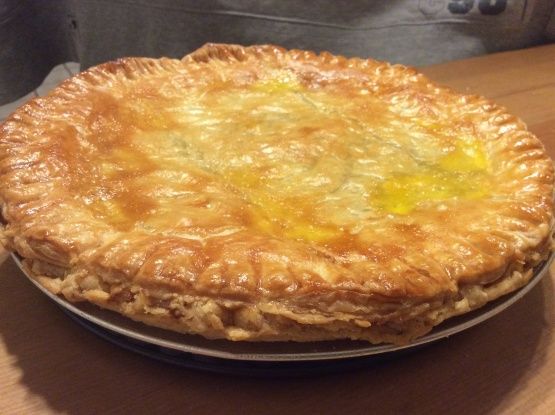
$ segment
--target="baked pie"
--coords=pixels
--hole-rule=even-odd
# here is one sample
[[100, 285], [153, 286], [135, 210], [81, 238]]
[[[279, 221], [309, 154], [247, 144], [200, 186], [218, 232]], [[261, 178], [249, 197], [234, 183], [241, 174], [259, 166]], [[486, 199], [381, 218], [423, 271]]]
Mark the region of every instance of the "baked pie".
[[11, 115], [0, 127], [0, 178], [4, 244], [23, 258], [25, 269], [45, 288], [72, 301], [87, 301], [145, 323], [180, 332], [233, 340], [308, 341], [346, 338], [402, 344], [423, 335], [449, 317], [465, 313], [526, 284], [536, 267], [551, 251], [553, 167], [541, 142], [515, 117], [485, 98], [460, 94], [434, 84], [411, 68], [374, 61], [265, 46], [208, 45], [181, 59], [126, 58], [94, 67], [68, 80], [45, 97], [34, 99]]

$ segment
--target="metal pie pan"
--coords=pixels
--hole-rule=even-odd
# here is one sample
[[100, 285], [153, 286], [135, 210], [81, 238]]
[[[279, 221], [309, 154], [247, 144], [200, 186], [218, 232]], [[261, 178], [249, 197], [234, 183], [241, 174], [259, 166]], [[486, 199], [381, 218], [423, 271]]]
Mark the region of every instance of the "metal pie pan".
[[174, 357], [182, 356], [195, 357], [196, 361], [214, 359], [221, 361], [263, 363], [320, 362], [345, 361], [365, 357], [380, 357], [395, 352], [408, 351], [453, 335], [487, 320], [501, 312], [527, 294], [543, 277], [548, 271], [552, 256], [535, 268], [534, 275], [527, 285], [490, 303], [475, 311], [448, 320], [434, 328], [431, 332], [407, 345], [402, 346], [390, 345], [374, 345], [361, 341], [330, 341], [299, 343], [295, 342], [235, 342], [224, 340], [210, 340], [194, 335], [187, 335], [156, 328], [137, 322], [111, 311], [102, 309], [94, 305], [86, 303], [72, 303], [48, 291], [26, 273], [18, 256], [12, 253], [13, 259], [22, 271], [35, 286], [56, 303], [75, 320], [91, 331], [112, 342], [146, 355], [152, 355], [153, 350], [162, 352], [162, 356], [150, 356], [176, 364]]

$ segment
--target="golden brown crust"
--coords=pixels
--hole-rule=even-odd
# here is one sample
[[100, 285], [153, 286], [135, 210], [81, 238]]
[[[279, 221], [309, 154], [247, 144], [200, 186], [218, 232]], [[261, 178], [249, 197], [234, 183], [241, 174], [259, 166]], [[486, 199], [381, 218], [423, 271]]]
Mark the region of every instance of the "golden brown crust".
[[46, 287], [75, 301], [86, 300], [160, 327], [238, 340], [310, 340], [348, 337], [378, 342], [404, 342], [421, 335], [451, 315], [467, 312], [527, 283], [533, 266], [545, 259], [551, 248], [553, 168], [541, 142], [515, 117], [482, 97], [461, 95], [435, 85], [411, 68], [372, 61], [266, 46], [207, 45], [181, 60], [129, 58], [97, 66], [63, 83], [48, 96], [33, 100], [18, 110], [0, 126], [0, 192], [6, 245], [24, 257], [31, 273]]

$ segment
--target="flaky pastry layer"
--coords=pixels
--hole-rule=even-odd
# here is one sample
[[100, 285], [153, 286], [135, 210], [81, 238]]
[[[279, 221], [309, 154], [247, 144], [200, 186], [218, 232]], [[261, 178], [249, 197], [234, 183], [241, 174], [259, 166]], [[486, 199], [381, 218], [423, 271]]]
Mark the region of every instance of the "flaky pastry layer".
[[44, 98], [36, 98], [16, 111], [0, 128], [0, 194], [4, 223], [2, 236], [7, 247], [21, 255], [30, 274], [50, 290], [72, 301], [88, 301], [146, 323], [185, 333], [236, 340], [319, 340], [344, 338], [403, 343], [423, 335], [446, 318], [465, 313], [526, 284], [535, 266], [547, 257], [551, 249], [553, 168], [544, 148], [519, 119], [482, 97], [461, 95], [434, 84], [411, 68], [379, 62], [265, 46], [207, 45], [181, 60], [128, 58], [94, 67], [68, 80]]

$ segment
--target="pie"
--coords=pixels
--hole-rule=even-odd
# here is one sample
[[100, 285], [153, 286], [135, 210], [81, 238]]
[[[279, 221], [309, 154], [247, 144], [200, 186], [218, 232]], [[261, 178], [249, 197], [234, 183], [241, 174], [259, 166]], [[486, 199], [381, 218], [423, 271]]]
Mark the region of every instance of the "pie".
[[535, 267], [550, 255], [553, 214], [553, 166], [542, 144], [519, 119], [485, 98], [459, 94], [433, 83], [413, 69], [386, 63], [275, 47], [210, 44], [181, 59], [126, 58], [96, 66], [68, 80], [50, 93], [19, 108], [0, 127], [0, 190], [3, 243], [22, 258], [26, 271], [47, 289], [72, 301], [87, 301], [150, 325], [209, 338], [255, 341], [311, 341], [349, 338], [406, 345], [449, 317], [465, 313], [527, 284]]

